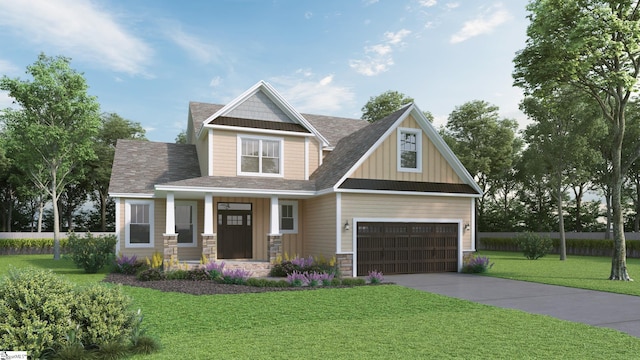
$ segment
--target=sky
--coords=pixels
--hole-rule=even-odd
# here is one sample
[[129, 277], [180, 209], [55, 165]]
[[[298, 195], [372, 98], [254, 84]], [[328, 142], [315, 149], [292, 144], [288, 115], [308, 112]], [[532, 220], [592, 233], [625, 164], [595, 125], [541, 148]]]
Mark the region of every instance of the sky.
[[[186, 128], [189, 101], [226, 104], [261, 80], [268, 82], [300, 112], [360, 119], [363, 105], [371, 98], [389, 90], [395, 90], [413, 98], [418, 107], [434, 114], [436, 126], [444, 125], [449, 115], [456, 107], [473, 100], [483, 100], [499, 107], [500, 116], [515, 119], [524, 127], [528, 120], [517, 108], [523, 96], [521, 90], [512, 86], [513, 58], [526, 44], [526, 0], [322, 0], [219, 0], [215, 1], [113, 0], [0, 0], [0, 74], [13, 78], [29, 79], [25, 72], [27, 66], [33, 64], [40, 54], [71, 57], [71, 67], [84, 74], [89, 86], [88, 93], [97, 97], [102, 112], [116, 113], [143, 126], [150, 141], [172, 142]], [[6, 92], [0, 92], [0, 109], [13, 105]]]

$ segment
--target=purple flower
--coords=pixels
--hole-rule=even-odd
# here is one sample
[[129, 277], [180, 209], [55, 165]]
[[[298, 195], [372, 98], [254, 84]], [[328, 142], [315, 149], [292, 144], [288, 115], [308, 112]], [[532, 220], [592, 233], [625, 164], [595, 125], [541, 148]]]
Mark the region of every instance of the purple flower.
[[291, 286], [298, 287], [302, 286], [307, 285], [309, 281], [307, 277], [306, 273], [301, 273], [297, 271], [295, 271], [288, 275], [286, 280]]
[[384, 280], [382, 272], [376, 271], [378, 270], [373, 270], [368, 273], [368, 275], [366, 279], [369, 283], [374, 284], [379, 284]]

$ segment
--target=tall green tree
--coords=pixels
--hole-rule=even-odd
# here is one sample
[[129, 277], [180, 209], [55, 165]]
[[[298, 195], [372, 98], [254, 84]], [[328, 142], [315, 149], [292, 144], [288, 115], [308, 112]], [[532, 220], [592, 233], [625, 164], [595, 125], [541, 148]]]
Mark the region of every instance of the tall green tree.
[[621, 195], [623, 178], [628, 168], [640, 154], [640, 149], [636, 149], [635, 155], [623, 162], [621, 157], [626, 126], [625, 110], [637, 82], [640, 71], [640, 2], [627, 0], [533, 0], [527, 7], [530, 24], [527, 30], [528, 37], [525, 48], [516, 54], [514, 75], [515, 84], [524, 88], [528, 94], [543, 93], [548, 94], [562, 85], [569, 85], [581, 90], [598, 103], [609, 125], [612, 166], [611, 170], [614, 249], [609, 280], [630, 280], [626, 263], [626, 253]]
[[89, 177], [92, 188], [92, 196], [99, 206], [101, 231], [106, 231], [107, 227], [107, 208], [109, 204], [108, 190], [115, 151], [115, 147], [118, 139], [123, 139], [146, 140], [144, 128], [139, 123], [128, 120], [115, 113], [106, 113], [101, 115], [100, 125], [99, 130], [94, 143], [94, 151], [97, 157], [96, 161], [91, 161], [88, 165], [91, 169]]
[[175, 139], [175, 143], [178, 144], [187, 144], [187, 135], [186, 130], [182, 130], [176, 137]]
[[70, 175], [74, 168], [89, 159], [94, 158], [93, 141], [99, 127], [99, 107], [96, 98], [87, 94], [88, 87], [84, 76], [70, 67], [70, 59], [65, 57], [51, 57], [41, 54], [33, 65], [28, 66], [26, 72], [32, 79], [9, 78], [4, 75], [0, 81], [0, 89], [8, 91], [9, 95], [19, 107], [18, 109], [4, 109], [1, 115], [6, 127], [9, 148], [18, 164], [37, 186], [48, 193], [53, 203], [54, 221], [54, 259], [60, 259], [60, 225], [58, 201], [60, 196], [73, 179]]
[[[556, 202], [558, 218], [558, 230], [560, 234], [560, 260], [566, 260], [566, 244], [564, 214], [564, 199], [569, 188], [576, 183], [581, 184], [588, 182], [591, 176], [590, 171], [598, 160], [599, 152], [591, 145], [591, 141], [602, 132], [599, 110], [584, 100], [592, 100], [583, 94], [571, 88], [561, 88], [546, 97], [526, 97], [521, 105], [521, 109], [535, 122], [525, 128], [524, 137], [529, 147], [537, 149], [540, 154], [537, 159], [542, 165], [541, 169], [547, 173], [550, 185], [553, 189], [552, 195]], [[580, 196], [576, 197], [578, 209], [581, 202], [582, 192], [578, 192]]]
[[484, 194], [477, 202], [477, 209], [478, 223], [480, 231], [486, 230], [483, 216], [487, 199], [492, 197], [496, 182], [511, 169], [521, 142], [516, 137], [517, 123], [513, 120], [499, 117], [499, 108], [484, 101], [475, 100], [456, 107], [450, 115], [446, 126], [441, 132], [445, 140], [482, 189]]
[[404, 106], [405, 105], [414, 102], [414, 99], [397, 91], [389, 90], [379, 95], [370, 97], [369, 101], [363, 106], [361, 110], [363, 114], [361, 118], [369, 122], [374, 122], [383, 118]]

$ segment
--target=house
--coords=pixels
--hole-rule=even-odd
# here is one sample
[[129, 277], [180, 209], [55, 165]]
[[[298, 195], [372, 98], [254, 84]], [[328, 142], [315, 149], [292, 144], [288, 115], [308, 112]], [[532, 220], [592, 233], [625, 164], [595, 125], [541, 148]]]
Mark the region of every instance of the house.
[[190, 102], [187, 131], [188, 144], [178, 144], [122, 140], [117, 143], [109, 191], [116, 204], [117, 253], [145, 257], [160, 251], [167, 260], [238, 259], [269, 262], [286, 253], [290, 255], [336, 257], [343, 275], [363, 276], [373, 269], [387, 274], [460, 271], [465, 255], [475, 251], [474, 219], [475, 199], [481, 195], [480, 188], [415, 104], [411, 104], [372, 124], [360, 120], [298, 113], [269, 83], [261, 81], [226, 105]]

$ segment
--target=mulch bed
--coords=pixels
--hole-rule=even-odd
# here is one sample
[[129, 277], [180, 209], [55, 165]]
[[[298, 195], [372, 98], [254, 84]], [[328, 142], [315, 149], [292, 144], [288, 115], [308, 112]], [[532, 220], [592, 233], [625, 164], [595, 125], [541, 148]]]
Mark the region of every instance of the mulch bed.
[[154, 289], [165, 292], [177, 292], [196, 295], [231, 294], [254, 293], [258, 293], [278, 291], [291, 291], [310, 290], [320, 288], [318, 287], [288, 287], [284, 288], [270, 287], [260, 287], [240, 285], [222, 284], [207, 280], [200, 281], [182, 280], [139, 281], [135, 276], [115, 273], [109, 273], [102, 282], [116, 283], [124, 285], [148, 288]]

